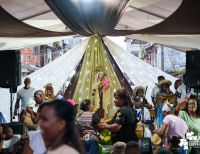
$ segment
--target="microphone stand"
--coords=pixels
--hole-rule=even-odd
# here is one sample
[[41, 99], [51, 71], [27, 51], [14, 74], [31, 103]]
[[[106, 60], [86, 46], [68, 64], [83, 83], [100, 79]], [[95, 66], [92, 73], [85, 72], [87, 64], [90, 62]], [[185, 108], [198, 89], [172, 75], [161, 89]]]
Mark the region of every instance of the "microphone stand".
[[142, 118], [141, 118], [143, 129], [143, 139], [144, 137], [145, 130], [144, 125], [145, 124], [144, 117], [144, 100], [142, 96], [141, 100], [142, 108]]

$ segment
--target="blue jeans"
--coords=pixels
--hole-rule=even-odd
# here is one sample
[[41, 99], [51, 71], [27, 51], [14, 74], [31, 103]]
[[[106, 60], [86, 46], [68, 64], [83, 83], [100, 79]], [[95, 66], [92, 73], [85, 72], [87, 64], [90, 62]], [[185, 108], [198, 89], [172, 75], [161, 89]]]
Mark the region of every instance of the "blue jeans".
[[92, 139], [90, 139], [86, 141], [86, 154], [99, 154], [98, 149], [99, 151], [98, 147], [98, 143]]

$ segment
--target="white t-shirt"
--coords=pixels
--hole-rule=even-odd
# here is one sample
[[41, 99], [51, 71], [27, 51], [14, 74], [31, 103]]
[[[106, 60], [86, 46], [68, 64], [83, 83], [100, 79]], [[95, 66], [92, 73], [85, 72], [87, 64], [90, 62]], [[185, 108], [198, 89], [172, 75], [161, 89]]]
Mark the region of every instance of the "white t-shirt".
[[152, 97], [156, 97], [157, 94], [160, 90], [158, 86], [159, 85], [155, 85], [155, 86], [152, 90], [151, 95]]
[[28, 89], [21, 88], [17, 93], [17, 99], [21, 99], [21, 110], [23, 110], [27, 108], [30, 104], [28, 103], [31, 103], [34, 98], [34, 95], [33, 97], [35, 90], [35, 89], [31, 87]]
[[193, 88], [187, 88], [187, 86], [183, 83], [178, 87], [177, 91], [179, 94], [178, 98], [177, 96], [177, 100], [178, 104], [185, 96], [190, 96], [191, 94], [195, 94], [195, 93]]
[[33, 152], [33, 154], [44, 154], [46, 151], [46, 149], [44, 141], [40, 131], [30, 131], [28, 132], [29, 140], [29, 145]]
[[20, 139], [20, 135], [13, 135], [13, 137], [11, 139], [7, 140], [4, 141], [3, 144], [2, 148], [4, 149], [8, 149], [9, 151], [13, 151], [14, 149], [14, 144], [16, 144]]
[[[143, 124], [144, 126], [144, 137], [151, 137], [152, 135], [150, 130], [148, 126], [148, 125]], [[151, 120], [151, 118], [149, 110], [145, 107], [144, 108], [144, 121]], [[143, 117], [142, 113], [142, 109], [135, 109], [137, 112], [137, 118], [140, 122], [142, 119], [142, 115]]]
[[79, 152], [78, 152], [73, 148], [68, 145], [64, 145], [60, 146], [60, 147], [56, 149], [51, 151], [49, 150], [48, 149], [47, 154], [79, 154]]
[[[144, 108], [144, 121], [151, 120], [151, 118], [149, 110], [145, 107]], [[142, 119], [142, 109], [135, 109], [137, 112], [137, 119], [140, 120]]]

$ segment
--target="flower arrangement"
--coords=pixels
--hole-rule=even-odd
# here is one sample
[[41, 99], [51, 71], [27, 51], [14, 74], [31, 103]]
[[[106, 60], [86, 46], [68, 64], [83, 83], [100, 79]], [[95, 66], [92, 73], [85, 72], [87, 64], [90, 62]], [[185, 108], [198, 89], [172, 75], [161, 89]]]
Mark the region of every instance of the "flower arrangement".
[[102, 130], [97, 133], [100, 139], [99, 143], [102, 145], [112, 145], [111, 136], [111, 132], [107, 130], [104, 129]]

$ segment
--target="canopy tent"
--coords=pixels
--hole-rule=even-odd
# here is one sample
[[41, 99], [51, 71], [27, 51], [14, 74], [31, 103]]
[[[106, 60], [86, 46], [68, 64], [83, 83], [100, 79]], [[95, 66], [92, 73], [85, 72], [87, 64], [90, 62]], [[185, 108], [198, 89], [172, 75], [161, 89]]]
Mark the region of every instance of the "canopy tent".
[[[188, 16], [194, 15], [197, 11], [199, 2], [196, 0], [192, 3], [187, 0], [134, 0], [117, 0], [114, 2], [111, 0], [86, 0], [60, 0], [59, 2], [56, 0], [45, 0], [45, 2], [41, 0], [29, 1], [30, 3], [24, 0], [10, 0], [12, 1], [1, 0], [0, 2], [2, 11], [4, 16], [4, 20], [0, 20], [3, 24], [2, 33], [1, 37], [5, 37], [9, 36], [12, 40], [15, 36], [21, 39], [21, 43], [34, 45], [34, 42], [27, 42], [26, 38], [34, 36], [37, 40], [39, 37], [71, 35], [77, 33], [86, 36], [90, 36], [97, 33], [100, 36], [113, 35], [111, 36], [126, 35], [130, 35], [127, 37], [140, 37], [149, 40], [152, 36], [152, 40], [156, 42], [165, 42], [162, 40], [168, 32], [172, 35], [168, 36], [171, 40], [169, 41], [170, 45], [182, 46], [184, 47], [189, 44], [181, 44], [181, 41], [188, 39], [188, 35], [183, 36], [183, 34], [190, 34], [193, 40], [195, 38], [195, 34], [199, 32], [199, 26], [195, 26], [195, 29], [191, 29], [185, 33], [184, 33], [184, 29], [192, 26], [195, 22], [190, 23], [180, 24], [184, 21], [180, 9], [183, 8], [188, 11], [191, 11]], [[163, 74], [165, 77], [173, 82], [176, 79], [158, 70], [139, 60], [109, 40], [105, 38], [104, 49], [107, 49], [106, 53], [108, 56], [110, 62], [112, 59], [116, 66], [133, 81], [135, 85], [141, 85], [145, 86], [149, 85], [149, 89], [147, 93], [147, 97], [150, 98], [150, 92], [158, 75]], [[64, 58], [59, 57], [59, 62], [57, 59], [40, 70], [29, 76], [34, 80], [33, 86], [38, 89], [42, 88], [46, 81], [51, 82], [58, 88], [57, 92], [64, 81], [75, 68], [78, 65], [82, 67], [78, 70], [84, 69], [85, 61], [87, 54], [83, 57], [83, 53], [93, 52], [88, 50], [86, 40], [85, 43], [83, 42], [80, 48], [77, 48], [70, 50], [74, 52]], [[72, 61], [72, 67], [66, 71], [63, 69], [58, 69], [58, 66], [69, 65], [65, 60], [70, 58]], [[180, 34], [180, 40], [172, 40], [172, 38], [174, 34]], [[0, 50], [8, 48], [10, 46], [5, 46], [7, 39], [0, 46]], [[101, 46], [101, 56], [97, 56], [98, 58], [105, 57]], [[177, 25], [181, 27], [178, 33], [172, 30], [177, 29]], [[179, 24], [174, 26], [172, 22], [177, 20]], [[9, 21], [15, 25], [17, 25], [15, 30], [13, 25], [9, 25]], [[199, 45], [194, 41], [193, 41], [195, 49]], [[120, 83], [119, 75], [114, 68], [117, 77]], [[54, 75], [55, 70], [61, 73], [56, 73], [55, 77]], [[92, 81], [94, 78], [94, 73], [91, 77]], [[187, 21], [195, 21], [193, 17], [192, 19]], [[77, 95], [77, 89], [73, 92]], [[5, 17], [10, 18], [7, 22]], [[159, 36], [154, 36], [158, 34], [164, 34]], [[65, 5], [70, 1], [70, 5]], [[85, 78], [81, 75], [80, 73], [80, 78]], [[74, 97], [79, 98], [79, 94]], [[4, 11], [7, 10], [11, 15]], [[53, 22], [44, 22], [50, 20]], [[60, 80], [56, 77], [59, 75]], [[86, 6], [90, 6], [88, 10]], [[157, 27], [159, 31], [155, 31]], [[59, 28], [59, 32], [55, 31]], [[78, 63], [82, 60], [82, 64]], [[49, 74], [51, 78], [47, 78]], [[191, 6], [188, 9], [187, 5]], [[31, 26], [31, 24], [38, 27]], [[111, 68], [109, 72], [113, 71]], [[81, 81], [79, 79], [75, 82]], [[72, 33], [69, 29], [73, 30]], [[171, 18], [175, 16], [177, 18]]]
[[73, 96], [72, 96], [75, 101], [79, 102], [84, 100], [85, 99], [91, 99], [95, 107], [95, 109], [98, 109], [99, 105], [98, 100], [99, 102], [99, 98], [95, 97], [92, 96], [92, 90], [96, 88], [96, 93], [98, 93], [97, 86], [99, 78], [100, 73], [105, 73], [107, 77], [110, 82], [111, 86], [109, 86], [109, 91], [106, 95], [106, 99], [104, 99], [104, 110], [107, 115], [109, 114], [108, 112], [108, 108], [112, 109], [114, 106], [114, 95], [113, 95], [116, 90], [121, 88], [121, 85], [118, 79], [112, 64], [106, 52], [105, 52], [103, 44], [101, 38], [95, 35], [90, 38], [84, 57], [82, 66], [79, 75], [80, 73], [75, 89]]
[[[72, 74], [78, 73], [75, 70], [82, 58], [84, 53], [86, 57], [81, 71], [83, 73], [82, 77], [78, 79], [79, 87], [77, 85], [74, 97], [78, 102], [87, 97], [86, 93], [82, 94], [76, 94], [81, 90], [87, 92], [87, 85], [85, 88], [83, 84], [79, 83], [86, 83], [88, 82], [87, 74], [85, 77], [85, 73], [89, 74], [94, 80], [94, 74], [90, 74], [90, 71], [94, 71], [95, 68], [89, 60], [92, 60], [88, 57], [92, 53], [94, 57], [96, 55], [93, 53], [95, 49], [95, 43], [90, 42], [91, 46], [91, 50], [88, 50], [88, 39], [86, 39], [69, 51], [63, 55], [37, 71], [28, 76], [32, 79], [32, 86], [37, 89], [42, 89], [45, 84], [49, 82], [53, 84], [55, 92], [56, 94], [65, 82], [68, 77]], [[140, 85], [144, 86], [148, 86], [147, 97], [150, 101], [151, 91], [157, 81], [158, 74], [164, 76], [173, 82], [177, 79], [153, 67], [139, 59], [134, 56], [128, 52], [124, 50], [118, 45], [113, 42], [108, 38], [104, 38], [105, 43], [111, 54], [118, 65], [122, 72], [126, 74], [136, 86]], [[112, 63], [108, 65], [109, 59], [105, 54], [103, 57], [98, 54], [102, 55], [102, 53], [97, 53], [101, 60], [98, 64], [106, 67], [100, 67], [108, 71], [105, 71], [112, 80], [112, 84], [116, 85], [116, 88], [113, 87], [113, 91], [120, 87], [119, 82], [114, 74], [111, 73], [113, 72]], [[9, 119], [9, 106], [6, 104], [9, 104], [9, 90], [0, 88], [0, 95], [2, 102], [2, 106], [1, 111], [5, 115], [7, 120]], [[92, 80], [88, 85], [92, 86]], [[104, 60], [106, 63], [101, 65]], [[87, 67], [89, 72], [87, 72], [86, 67]], [[82, 96], [81, 100], [78, 99]], [[93, 66], [93, 68], [89, 68]], [[17, 88], [21, 88], [21, 86]]]
[[[163, 21], [177, 10], [182, 2], [182, 0], [133, 0], [129, 6], [126, 9], [119, 22], [116, 26], [116, 29], [125, 30], [137, 30], [153, 26]], [[69, 28], [64, 25], [60, 19], [53, 13], [46, 3], [42, 0], [26, 1], [28, 0], [1, 0], [0, 5], [13, 16], [19, 20], [23, 22], [38, 28], [46, 30], [57, 31], [64, 32], [69, 31]], [[144, 34], [134, 34], [126, 36], [128, 37], [136, 39], [169, 45], [182, 46], [182, 47], [199, 48], [199, 35], [180, 35], [176, 36], [166, 35], [162, 35], [150, 34], [152, 35]], [[0, 44], [0, 50], [9, 49], [9, 47], [13, 47], [12, 43], [8, 38], [3, 42], [8, 45], [2, 49]], [[24, 46], [24, 44], [28, 44], [33, 45], [34, 41], [26, 43], [26, 38], [22, 38], [18, 44], [18, 46]], [[192, 4], [188, 12], [193, 12], [193, 7], [196, 5], [198, 8], [198, 0], [192, 1], [191, 0]], [[198, 22], [198, 15], [195, 15], [194, 18]]]
[[52, 37], [36, 38], [32, 38], [28, 37], [27, 39], [27, 37], [21, 38], [5, 37], [0, 37], [0, 50], [6, 50], [17, 49], [17, 50], [19, 49], [26, 48], [30, 47], [37, 46], [50, 43], [55, 42], [62, 40], [64, 40], [70, 37], [71, 36], [62, 36], [58, 37]]
[[[81, 60], [86, 48], [88, 43], [88, 39], [86, 39], [83, 41], [72, 49], [71, 49], [67, 52], [50, 63], [42, 68], [31, 74], [27, 77], [30, 77], [32, 81], [32, 85], [35, 89], [39, 89], [43, 90], [45, 85], [48, 83], [52, 83], [54, 88], [55, 93], [57, 93], [61, 88], [67, 79], [68, 78], [69, 78], [71, 74], [79, 63], [80, 59]], [[7, 89], [0, 88], [1, 105], [0, 112], [1, 112], [7, 117], [5, 117], [8, 121], [9, 119], [9, 111], [10, 113], [9, 107], [10, 97], [9, 90]], [[22, 85], [17, 88], [19, 89], [23, 87], [23, 85]]]
[[[131, 54], [130, 52], [126, 51], [121, 47], [107, 38], [104, 38], [106, 45], [117, 63], [122, 71], [127, 74], [127, 75], [134, 84], [136, 86], [141, 86], [148, 87], [146, 95], [150, 102], [151, 95], [151, 91], [157, 82], [157, 78], [158, 74], [161, 75], [165, 76], [165, 78], [169, 80], [174, 83], [174, 82], [176, 79], [176, 78], [162, 71], [157, 69]], [[174, 90], [174, 89], [172, 86], [171, 88]]]
[[[92, 46], [91, 50], [88, 50], [88, 39], [86, 39], [69, 51], [63, 55], [37, 71], [28, 76], [32, 79], [32, 86], [37, 89], [42, 89], [45, 84], [49, 82], [53, 84], [55, 92], [56, 93], [58, 92], [67, 79], [72, 73], [75, 74], [75, 69], [78, 65], [82, 58], [84, 53], [85, 53], [86, 58], [83, 65], [81, 72], [83, 72], [82, 77], [78, 80], [80, 85], [76, 89], [84, 91], [87, 91], [87, 87], [84, 87], [84, 84], [80, 84], [82, 79], [82, 83], [88, 82], [88, 79], [86, 73], [89, 75], [95, 75], [87, 72], [87, 68], [85, 71], [86, 66], [90, 72], [96, 68], [92, 64], [90, 60], [93, 58], [86, 57], [91, 55], [95, 56], [94, 52], [95, 48], [95, 43], [90, 42], [89, 47]], [[147, 97], [150, 101], [150, 94], [152, 89], [157, 81], [156, 81], [158, 74], [164, 76], [173, 82], [177, 79], [159, 70], [154, 68], [148, 64], [137, 58], [128, 52], [124, 50], [118, 45], [113, 42], [108, 38], [104, 38], [105, 43], [111, 54], [118, 65], [122, 72], [126, 74], [136, 86], [140, 85], [144, 86], [148, 86]], [[113, 63], [108, 65], [109, 59], [105, 54], [102, 59], [102, 53], [98, 53], [98, 57], [102, 60], [97, 64], [102, 67], [108, 75], [112, 80], [112, 84], [116, 85], [116, 88], [113, 87], [113, 91], [120, 87], [115, 75], [112, 75], [113, 69]], [[7, 120], [9, 119], [9, 106], [6, 104], [9, 104], [9, 90], [0, 88], [0, 96], [2, 101], [2, 105], [1, 112], [3, 112]], [[81, 97], [83, 98], [87, 98], [86, 94], [80, 95], [76, 93], [81, 91], [76, 91], [74, 96], [77, 101], [81, 101], [78, 99]], [[93, 79], [92, 81], [89, 81], [91, 87]], [[107, 63], [103, 64], [104, 60]], [[93, 66], [93, 69], [89, 68]], [[18, 89], [22, 87], [21, 85]], [[107, 69], [110, 71], [106, 71]], [[94, 77], [90, 76], [94, 79]]]
[[[141, 29], [152, 26], [162, 21], [169, 16], [179, 7], [183, 0], [133, 0], [130, 4], [126, 9], [119, 22], [116, 26], [116, 29], [121, 30], [136, 30]], [[69, 28], [64, 25], [60, 19], [53, 13], [46, 3], [42, 0], [29, 1], [25, 0], [11, 0], [9, 1], [5, 0], [1, 0], [0, 5], [13, 16], [19, 20], [38, 28], [48, 30], [56, 31], [60, 31], [64, 32], [69, 31]], [[170, 45], [173, 45], [187, 47], [187, 45], [191, 45], [188, 47], [199, 48], [198, 38], [193, 36], [187, 37], [184, 36], [170, 41]], [[153, 41], [154, 42], [163, 43], [167, 44], [169, 42], [159, 41], [164, 39], [165, 41], [165, 36], [161, 36], [158, 38], [152, 39], [153, 35], [149, 38], [150, 37], [142, 37], [143, 35], [139, 37], [133, 35], [129, 37], [139, 38], [145, 40]], [[11, 41], [7, 40], [3, 42], [8, 44], [6, 49], [5, 47], [1, 49], [0, 50], [8, 49], [10, 46], [14, 46], [9, 42]], [[26, 41], [26, 37], [19, 42], [19, 46], [23, 46]], [[194, 42], [193, 41], [192, 45], [184, 42], [191, 42], [191, 38]], [[31, 43], [31, 45], [35, 43]]]
[[59, 36], [63, 36], [72, 35], [76, 33], [70, 32], [56, 32], [45, 30], [40, 29], [24, 23], [17, 19], [12, 16], [8, 13], [0, 6], [0, 19], [1, 17], [0, 24], [0, 37], [31, 37], [44, 37]]

